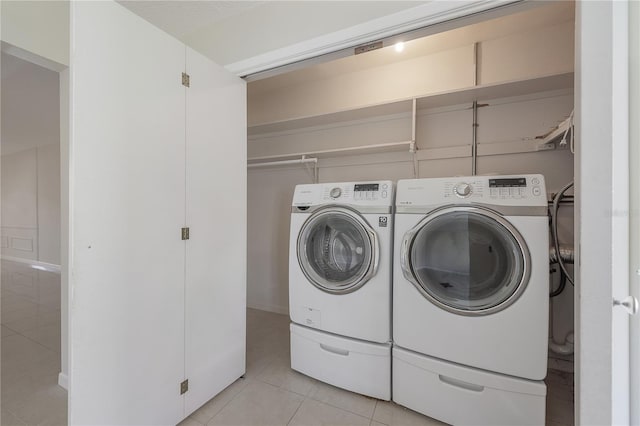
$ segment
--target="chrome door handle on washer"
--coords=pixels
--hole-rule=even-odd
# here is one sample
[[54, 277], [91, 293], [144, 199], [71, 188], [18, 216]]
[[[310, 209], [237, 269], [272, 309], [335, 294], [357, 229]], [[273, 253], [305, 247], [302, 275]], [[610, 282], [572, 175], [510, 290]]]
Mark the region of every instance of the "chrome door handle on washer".
[[411, 270], [409, 258], [409, 245], [415, 233], [413, 232], [407, 232], [404, 236], [402, 242], [400, 252], [400, 261], [402, 272], [404, 277], [412, 283], [417, 284], [414, 276]]
[[371, 238], [372, 242], [372, 249], [373, 267], [371, 276], [376, 275], [379, 264], [379, 258], [380, 254], [377, 234], [372, 230], [365, 228], [369, 234]]

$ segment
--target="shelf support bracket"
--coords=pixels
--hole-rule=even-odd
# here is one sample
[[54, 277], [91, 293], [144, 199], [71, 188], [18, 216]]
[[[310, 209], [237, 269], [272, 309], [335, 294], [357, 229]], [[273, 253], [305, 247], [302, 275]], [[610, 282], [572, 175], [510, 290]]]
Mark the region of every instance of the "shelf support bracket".
[[409, 151], [412, 155], [413, 170], [413, 174], [414, 178], [419, 178], [419, 165], [417, 155], [416, 131], [417, 123], [417, 99], [413, 97], [412, 108], [412, 133], [411, 140], [409, 146]]

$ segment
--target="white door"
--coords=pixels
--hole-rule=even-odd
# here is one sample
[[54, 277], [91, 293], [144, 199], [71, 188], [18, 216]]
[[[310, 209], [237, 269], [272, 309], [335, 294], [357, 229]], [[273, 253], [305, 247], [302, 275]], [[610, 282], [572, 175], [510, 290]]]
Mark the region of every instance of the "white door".
[[[640, 2], [629, 2], [630, 17], [629, 74], [630, 117], [638, 117], [640, 113]], [[640, 424], [640, 315], [636, 315], [632, 320], [630, 333], [631, 337], [631, 399], [631, 424]], [[630, 153], [629, 157], [630, 171], [630, 212], [640, 212], [640, 122], [636, 120], [630, 120]], [[631, 294], [640, 299], [640, 214], [631, 214], [630, 237], [631, 260], [630, 264], [631, 282]]]
[[[72, 2], [71, 122], [71, 267], [69, 424], [150, 425], [175, 424], [244, 372], [246, 146], [245, 84], [114, 2]], [[184, 68], [191, 74], [191, 89], [181, 85]], [[180, 228], [191, 226], [191, 239], [183, 242]], [[182, 396], [180, 383], [189, 378], [189, 391]]]
[[628, 424], [630, 419], [630, 363], [638, 363], [630, 358], [629, 309], [620, 303], [631, 305], [629, 270], [630, 261], [629, 218], [629, 76], [628, 63], [629, 23], [628, 2], [576, 2], [576, 141], [577, 167], [576, 172], [577, 218], [579, 246], [576, 292], [576, 325], [578, 333], [576, 352], [576, 424]]
[[186, 245], [186, 325], [186, 377], [189, 381], [189, 390], [185, 395], [185, 415], [188, 415], [243, 374], [245, 370], [246, 234], [246, 83], [191, 49], [187, 49], [186, 68], [190, 78], [190, 87], [186, 89], [186, 108], [187, 112], [186, 131], [186, 223], [190, 230], [190, 237]]

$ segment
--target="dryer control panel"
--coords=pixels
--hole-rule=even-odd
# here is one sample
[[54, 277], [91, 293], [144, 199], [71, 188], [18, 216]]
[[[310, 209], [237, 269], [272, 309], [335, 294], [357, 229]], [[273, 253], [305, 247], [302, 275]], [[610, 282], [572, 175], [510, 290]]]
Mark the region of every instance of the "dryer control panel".
[[327, 204], [344, 204], [366, 206], [393, 206], [394, 200], [394, 190], [392, 181], [379, 181], [375, 182], [362, 182], [328, 183], [296, 186], [293, 199], [293, 206], [307, 206]]
[[469, 204], [480, 203], [489, 205], [512, 206], [547, 206], [547, 197], [543, 175], [510, 175], [508, 176], [480, 176], [402, 180], [398, 181], [396, 206], [429, 206], [447, 204]]

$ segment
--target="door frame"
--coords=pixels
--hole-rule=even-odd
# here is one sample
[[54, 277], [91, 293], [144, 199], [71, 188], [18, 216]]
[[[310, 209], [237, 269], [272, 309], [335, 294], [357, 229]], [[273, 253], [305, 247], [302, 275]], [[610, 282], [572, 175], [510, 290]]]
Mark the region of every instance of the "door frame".
[[[636, 120], [630, 119], [629, 125], [629, 164], [631, 185], [630, 190], [630, 250], [630, 262], [629, 267], [631, 294], [637, 298], [640, 298], [640, 241], [640, 170], [638, 166], [640, 162], [640, 123]], [[640, 113], [640, 2], [631, 1], [629, 7], [629, 117], [637, 117]], [[640, 316], [632, 317], [630, 330], [631, 342], [630, 358], [632, 361], [630, 367], [631, 386], [630, 395], [630, 424], [640, 424], [640, 362], [636, 361], [640, 358]]]
[[[576, 2], [575, 99], [576, 156], [574, 160], [576, 201], [574, 230], [576, 254], [575, 273], [578, 290], [574, 292], [576, 341], [575, 366], [575, 423], [589, 422], [594, 424], [629, 423], [629, 321], [625, 314], [616, 318], [616, 329], [613, 333], [614, 322], [613, 297], [622, 298], [629, 294], [629, 208], [628, 131], [629, 118], [628, 79], [628, 51], [629, 31], [627, 2]], [[350, 50], [353, 45], [370, 41], [372, 34], [391, 36], [409, 30], [412, 21], [407, 15], [396, 14], [376, 20], [376, 32], [366, 32], [362, 25], [351, 28], [352, 46], [333, 46], [333, 50], [324, 50], [336, 33], [262, 55], [238, 63], [230, 64], [227, 68], [251, 81], [289, 70], [287, 66], [295, 58], [305, 66], [314, 63], [314, 56], [320, 62], [340, 57], [339, 48]], [[491, 2], [465, 2], [437, 12], [423, 8], [419, 20], [423, 26], [441, 24], [448, 19], [461, 18], [479, 21], [495, 17], [486, 11], [499, 6], [511, 6], [502, 9], [502, 13], [512, 13], [534, 6], [534, 2]], [[636, 373], [636, 383], [640, 383], [640, 371]]]
[[576, 2], [576, 89], [575, 93], [576, 141], [576, 216], [575, 229], [577, 253], [577, 290], [575, 294], [576, 354], [576, 424], [629, 424], [629, 316], [623, 309], [613, 307], [613, 298], [620, 300], [629, 294], [629, 162], [628, 29], [628, 2]]
[[2, 41], [0, 45], [0, 51], [23, 60], [53, 71], [59, 73], [59, 88], [60, 174], [60, 263], [61, 285], [61, 350], [60, 371], [58, 377], [58, 385], [68, 390], [68, 357], [70, 340], [68, 335], [69, 325], [69, 294], [68, 290], [69, 272], [69, 226], [70, 222], [69, 211], [69, 178], [70, 174], [69, 163], [70, 154], [69, 147], [69, 66], [60, 63], [18, 46]]

